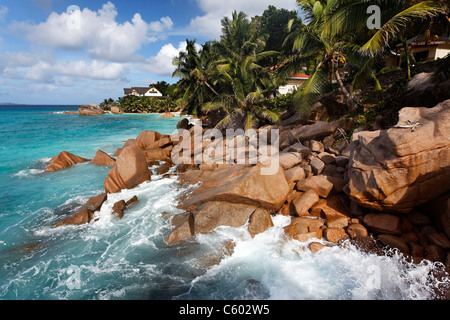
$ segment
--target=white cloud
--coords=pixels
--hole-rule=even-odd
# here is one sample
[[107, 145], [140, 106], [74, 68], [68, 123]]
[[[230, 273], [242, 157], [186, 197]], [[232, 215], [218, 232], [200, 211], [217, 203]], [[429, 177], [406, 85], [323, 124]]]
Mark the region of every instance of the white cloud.
[[25, 37], [27, 41], [43, 46], [67, 50], [79, 51], [86, 50], [90, 57], [96, 59], [103, 59], [113, 61], [128, 61], [134, 58], [137, 51], [145, 44], [160, 38], [159, 33], [172, 29], [173, 23], [170, 17], [163, 17], [158, 21], [148, 23], [143, 20], [140, 14], [136, 13], [130, 22], [118, 23], [116, 19], [118, 12], [113, 3], [108, 2], [97, 12], [86, 9], [69, 13], [64, 12], [60, 14], [52, 12], [46, 21], [36, 25], [23, 22], [14, 24], [12, 28], [18, 31], [25, 32]]
[[60, 62], [55, 64], [44, 61], [40, 61], [28, 69], [27, 76], [28, 79], [43, 82], [54, 82], [61, 77], [67, 77], [79, 79], [106, 80], [114, 80], [122, 77], [126, 70], [126, 65], [119, 63], [107, 63], [103, 61], [94, 60], [89, 63], [82, 61], [70, 61], [66, 63], [62, 63]]
[[4, 22], [5, 20], [6, 15], [8, 12], [8, 8], [4, 6], [0, 6], [0, 22]]
[[128, 64], [115, 62], [111, 63], [95, 59], [89, 62], [82, 60], [57, 61], [53, 56], [49, 54], [30, 52], [5, 52], [0, 55], [0, 76], [10, 79], [16, 79], [29, 80], [35, 83], [39, 82], [44, 83], [60, 83], [64, 84], [68, 79], [85, 80], [116, 80], [124, 77], [128, 70]]
[[230, 0], [217, 2], [217, 0], [196, 0], [199, 6], [205, 13], [204, 15], [195, 17], [191, 20], [189, 28], [191, 31], [213, 39], [218, 39], [221, 33], [221, 26], [220, 21], [226, 16], [230, 16], [235, 9], [237, 12], [242, 11], [250, 17], [257, 15], [261, 15], [268, 7], [270, 5], [275, 5], [278, 9], [283, 8], [290, 10], [296, 10], [296, 0], [277, 0], [274, 4], [274, 0], [248, 0], [244, 1], [240, 0]]
[[[176, 48], [170, 43], [164, 45], [156, 55], [147, 59], [145, 63], [142, 64], [142, 68], [150, 73], [162, 76], [171, 76], [175, 69], [175, 67], [172, 62], [174, 58], [178, 56], [181, 51], [186, 51], [186, 42], [184, 41], [179, 43], [178, 48]], [[197, 50], [201, 50], [201, 45], [195, 44]]]
[[178, 55], [180, 51], [185, 50], [186, 46], [186, 42], [181, 42], [177, 49], [170, 43], [163, 46], [157, 54], [156, 56], [151, 57], [143, 64], [143, 68], [147, 71], [154, 74], [165, 76], [171, 75], [175, 69], [172, 63], [173, 59]]

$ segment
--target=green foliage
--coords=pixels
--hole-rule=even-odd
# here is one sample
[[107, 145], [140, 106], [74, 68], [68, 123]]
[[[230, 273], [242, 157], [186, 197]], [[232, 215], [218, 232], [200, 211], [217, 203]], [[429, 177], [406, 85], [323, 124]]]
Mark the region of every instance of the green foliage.
[[177, 109], [176, 103], [170, 98], [166, 99], [159, 99], [155, 97], [148, 97], [146, 96], [140, 97], [132, 95], [127, 95], [127, 96], [119, 98], [116, 103], [116, 104], [123, 112], [128, 113], [145, 113], [143, 112], [152, 113], [158, 113], [174, 111]]
[[107, 99], [103, 99], [105, 100], [101, 103], [99, 105], [102, 110], [109, 111], [111, 110], [111, 106], [115, 106], [116, 104], [116, 102], [111, 98]]

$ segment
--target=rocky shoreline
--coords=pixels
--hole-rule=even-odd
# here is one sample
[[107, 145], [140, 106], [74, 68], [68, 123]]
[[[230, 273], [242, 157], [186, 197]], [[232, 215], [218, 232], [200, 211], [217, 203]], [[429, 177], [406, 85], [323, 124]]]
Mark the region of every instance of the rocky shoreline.
[[[55, 227], [67, 224], [81, 224], [91, 222], [109, 194], [132, 188], [152, 178], [149, 166], [156, 166], [156, 173], [165, 177], [178, 176], [179, 184], [200, 185], [192, 192], [180, 197], [178, 207], [185, 212], [171, 217], [173, 229], [166, 239], [167, 245], [173, 245], [202, 233], [207, 233], [220, 226], [236, 227], [248, 224], [248, 232], [253, 237], [273, 226], [272, 217], [276, 215], [291, 216], [291, 223], [284, 228], [287, 238], [303, 242], [308, 241], [311, 251], [317, 252], [326, 246], [342, 245], [349, 241], [367, 252], [386, 254], [388, 248], [399, 250], [410, 262], [418, 263], [424, 260], [442, 263], [450, 271], [450, 100], [446, 100], [433, 108], [405, 108], [400, 111], [398, 124], [386, 130], [367, 131], [362, 128], [355, 128], [355, 122], [351, 119], [329, 122], [321, 121], [307, 125], [270, 126], [258, 129], [279, 129], [279, 169], [272, 175], [262, 175], [260, 170], [270, 164], [261, 161], [256, 164], [227, 164], [226, 155], [211, 155], [215, 162], [195, 164], [199, 155], [211, 154], [208, 149], [217, 150], [217, 143], [204, 140], [200, 147], [183, 156], [192, 159], [190, 163], [174, 164], [172, 155], [183, 153], [184, 148], [205, 133], [206, 129], [190, 124], [185, 119], [179, 122], [177, 129], [188, 130], [190, 139], [179, 134], [164, 135], [154, 131], [143, 131], [137, 138], [128, 140], [112, 157], [99, 150], [92, 163], [113, 166], [105, 180], [105, 193], [89, 200], [84, 210], [57, 223]], [[64, 152], [54, 158], [46, 171], [61, 170], [76, 163], [90, 161]], [[127, 207], [139, 199], [135, 197], [116, 202], [111, 210], [121, 219]], [[246, 140], [244, 152], [247, 157], [255, 146]], [[353, 131], [350, 143], [340, 137]], [[227, 140], [221, 142], [225, 148]], [[223, 164], [217, 164], [219, 157]]]

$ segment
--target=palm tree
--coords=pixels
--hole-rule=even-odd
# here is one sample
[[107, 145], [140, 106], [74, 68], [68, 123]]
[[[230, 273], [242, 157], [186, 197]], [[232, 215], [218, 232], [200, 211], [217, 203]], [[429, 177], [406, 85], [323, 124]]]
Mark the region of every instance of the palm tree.
[[351, 56], [346, 54], [349, 50], [350, 44], [347, 39], [329, 36], [323, 32], [324, 26], [330, 14], [339, 1], [337, 0], [323, 0], [319, 1], [311, 0], [299, 0], [297, 3], [304, 12], [306, 24], [300, 22], [294, 23], [292, 19], [287, 27], [290, 32], [284, 44], [292, 44], [293, 54], [279, 71], [284, 77], [293, 72], [298, 70], [299, 66], [313, 59], [316, 61], [316, 66], [310, 77], [299, 89], [294, 95], [293, 99], [294, 103], [303, 115], [305, 114], [320, 94], [324, 93], [327, 86], [331, 79], [335, 79], [339, 85], [348, 102], [350, 111], [355, 111], [358, 105], [343, 83], [338, 69], [340, 65], [347, 60]]
[[227, 114], [215, 127], [220, 129], [233, 122], [238, 127], [242, 127], [248, 130], [254, 127], [261, 120], [266, 120], [273, 123], [279, 120], [279, 115], [268, 108], [268, 97], [273, 89], [275, 84], [269, 80], [270, 74], [254, 61], [261, 58], [265, 55], [257, 55], [254, 57], [249, 55], [245, 60], [237, 61], [224, 60], [218, 61], [217, 69], [219, 70], [221, 79], [230, 86], [230, 90], [220, 94], [204, 106], [203, 110], [207, 112], [222, 110]]
[[191, 114], [201, 115], [201, 106], [212, 99], [212, 96], [217, 96], [218, 94], [208, 81], [211, 76], [209, 73], [210, 67], [214, 54], [213, 55], [211, 44], [207, 43], [202, 46], [202, 50], [198, 51], [195, 46], [195, 40], [186, 40], [186, 52], [180, 52], [179, 56], [174, 59], [173, 63], [176, 67], [176, 68], [172, 76], [181, 78], [177, 85], [176, 92], [182, 93], [183, 110]]
[[341, 34], [352, 32], [366, 28], [367, 16], [360, 12], [366, 12], [369, 5], [376, 5], [380, 8], [382, 25], [380, 29], [372, 31], [368, 38], [359, 48], [358, 52], [362, 55], [370, 58], [374, 58], [383, 54], [392, 45], [396, 45], [400, 39], [404, 49], [407, 66], [407, 70], [408, 80], [411, 76], [410, 65], [413, 58], [409, 50], [406, 36], [410, 27], [413, 22], [422, 20], [445, 13], [446, 9], [443, 3], [436, 1], [402, 0], [395, 1], [379, 0], [346, 0], [337, 4], [332, 14], [326, 22], [323, 28], [323, 36], [332, 37]]
[[222, 19], [222, 34], [220, 42], [214, 44], [221, 56], [214, 63], [216, 75], [215, 84], [221, 88], [221, 92], [203, 107], [203, 111], [210, 112], [221, 110], [227, 115], [217, 124], [216, 128], [221, 128], [233, 122], [240, 128], [241, 124], [246, 130], [255, 126], [259, 120], [267, 120], [274, 123], [279, 119], [278, 115], [267, 108], [268, 98], [274, 92], [274, 88], [279, 86], [275, 79], [270, 75], [269, 68], [265, 68], [258, 64], [259, 60], [278, 53], [271, 51], [263, 51], [265, 44], [263, 37], [258, 37], [255, 26], [247, 19], [245, 14], [241, 12], [233, 12], [232, 19], [226, 18]]

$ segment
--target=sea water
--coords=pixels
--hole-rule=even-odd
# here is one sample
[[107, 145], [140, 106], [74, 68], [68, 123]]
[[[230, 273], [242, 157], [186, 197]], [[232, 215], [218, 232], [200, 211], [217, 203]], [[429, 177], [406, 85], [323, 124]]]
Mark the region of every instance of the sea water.
[[[171, 229], [170, 216], [181, 213], [176, 207], [178, 197], [189, 190], [179, 184], [176, 177], [166, 178], [154, 174], [151, 180], [135, 188], [110, 195], [100, 211], [95, 213], [95, 221], [85, 225], [54, 228], [53, 224], [76, 212], [86, 200], [103, 192], [103, 182], [110, 168], [87, 163], [79, 164], [65, 170], [51, 173], [43, 172], [51, 158], [64, 150], [91, 160], [99, 149], [111, 154], [129, 138], [134, 138], [143, 130], [155, 130], [167, 135], [173, 132], [179, 117], [163, 119], [158, 115], [110, 115], [87, 117], [60, 113], [77, 109], [73, 107], [9, 106], [0, 108], [0, 196], [1, 200], [0, 221], [0, 299], [263, 299], [291, 300], [296, 299], [433, 299], [450, 284], [447, 276], [442, 277], [442, 265], [425, 262], [415, 265], [408, 263], [400, 254], [378, 255], [364, 253], [352, 245], [327, 247], [314, 254], [307, 249], [308, 244], [285, 238], [283, 229], [289, 222], [289, 217], [273, 216], [274, 227], [252, 238], [245, 225], [238, 228], [220, 227], [212, 232], [169, 247], [164, 241]], [[140, 201], [127, 208], [122, 221], [112, 214], [111, 205], [120, 200], [127, 200], [136, 195]]]

